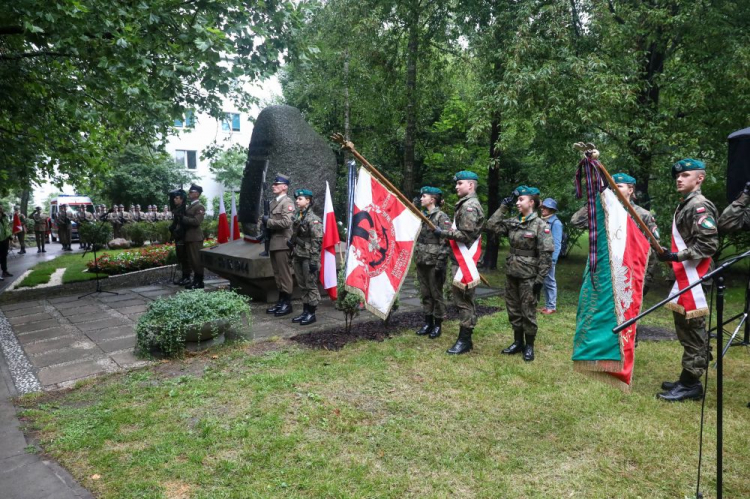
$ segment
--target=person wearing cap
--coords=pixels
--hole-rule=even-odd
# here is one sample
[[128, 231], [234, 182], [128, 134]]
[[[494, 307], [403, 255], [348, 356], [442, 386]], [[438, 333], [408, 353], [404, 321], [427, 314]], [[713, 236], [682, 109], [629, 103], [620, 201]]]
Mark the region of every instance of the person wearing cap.
[[26, 225], [27, 217], [22, 213], [21, 213], [19, 205], [14, 205], [14, 216], [17, 216], [20, 222], [20, 226], [18, 231], [16, 233], [20, 248], [19, 254], [26, 254], [26, 243], [25, 239], [27, 230], [26, 229]]
[[563, 230], [563, 223], [559, 219], [556, 214], [558, 208], [556, 200], [552, 198], [546, 198], [541, 205], [542, 218], [547, 224], [547, 231], [551, 234], [554, 246], [551, 266], [548, 275], [544, 278], [545, 306], [541, 311], [542, 314], [548, 315], [556, 313], [557, 286], [555, 276], [556, 265], [562, 248]]
[[193, 271], [194, 275], [192, 282], [184, 287], [187, 289], [204, 289], [204, 269], [200, 257], [200, 251], [203, 245], [204, 236], [200, 226], [204, 219], [205, 215], [205, 208], [202, 204], [199, 199], [203, 191], [202, 187], [192, 184], [188, 192], [189, 202], [181, 219], [180, 224], [185, 228], [184, 238], [184, 242], [190, 267]]
[[297, 210], [293, 222], [293, 234], [291, 239], [293, 247], [293, 261], [294, 273], [302, 293], [303, 310], [302, 314], [295, 317], [291, 321], [303, 325], [307, 325], [316, 322], [315, 312], [320, 300], [320, 295], [318, 287], [318, 273], [320, 261], [323, 235], [323, 225], [321, 219], [312, 211], [313, 199], [313, 192], [307, 189], [298, 189], [294, 193]]
[[293, 289], [293, 278], [289, 250], [289, 246], [292, 235], [294, 212], [294, 202], [288, 195], [290, 180], [289, 176], [277, 173], [272, 184], [272, 191], [275, 197], [270, 203], [269, 210], [269, 215], [262, 215], [262, 221], [266, 226], [270, 235], [269, 250], [275, 281], [279, 294], [278, 302], [265, 311], [269, 314], [273, 314], [278, 317], [290, 314], [292, 310], [291, 300]]
[[[161, 213], [161, 220], [170, 220], [172, 219], [172, 215], [169, 209], [169, 205], [163, 205], [163, 210]], [[155, 213], [158, 207], [155, 204], [154, 206]]]
[[[701, 185], [705, 178], [705, 163], [688, 157], [672, 165], [672, 175], [675, 180], [677, 191], [683, 196], [675, 211], [673, 226], [684, 242], [684, 249], [674, 252], [664, 247], [658, 257], [660, 261], [670, 262], [699, 261], [713, 256], [719, 245], [716, 208], [712, 202], [701, 194]], [[683, 347], [682, 364], [682, 371], [678, 380], [673, 382], [665, 381], [661, 387], [666, 391], [657, 395], [659, 399], [667, 401], [700, 400], [703, 396], [703, 389], [700, 379], [708, 366], [709, 354], [709, 346], [704, 317], [687, 318], [684, 312], [672, 311], [678, 339]], [[704, 292], [709, 295], [708, 290], [704, 285]]]
[[[445, 230], [440, 226], [436, 226], [433, 233], [439, 237], [460, 242], [470, 248], [481, 235], [485, 220], [484, 213], [476, 193], [478, 185], [478, 176], [472, 171], [459, 171], [454, 177], [456, 191], [459, 199], [455, 206], [454, 215], [454, 223], [450, 229]], [[472, 335], [477, 321], [475, 298], [475, 289], [467, 287], [460, 288], [452, 284], [451, 288], [453, 301], [459, 311], [459, 320], [460, 328], [457, 340], [447, 353], [453, 355], [463, 354], [473, 349]], [[454, 271], [454, 277], [459, 267], [455, 255], [451, 254]]]
[[750, 182], [747, 182], [742, 192], [735, 201], [725, 208], [718, 220], [718, 227], [720, 232], [725, 233], [730, 233], [743, 230], [750, 231]]
[[87, 211], [85, 206], [78, 206], [77, 210], [75, 213], [75, 219], [78, 226], [79, 249], [90, 249], [91, 244], [86, 237], [81, 233], [86, 231], [82, 231], [81, 229], [85, 224], [93, 223], [94, 219], [93, 214]]
[[182, 277], [174, 281], [174, 285], [185, 286], [191, 284], [191, 268], [185, 241], [185, 228], [182, 224], [182, 220], [185, 213], [186, 205], [186, 194], [182, 189], [171, 192], [174, 206], [172, 222], [169, 227], [170, 232], [175, 245], [175, 252], [178, 263], [182, 272]]
[[58, 230], [58, 237], [63, 251], [72, 251], [71, 244], [72, 221], [67, 210], [67, 204], [61, 204], [55, 220]]
[[141, 208], [139, 204], [134, 205], [134, 210], [131, 216], [132, 216], [132, 221], [137, 223], [138, 222], [145, 221], [141, 212]]
[[13, 234], [12, 229], [12, 222], [6, 215], [1, 204], [0, 207], [0, 268], [3, 272], [0, 276], [0, 280], [4, 280], [5, 277], [13, 277], [8, 271], [7, 264], [7, 258]]
[[112, 225], [113, 231], [113, 236], [115, 239], [122, 238], [122, 230], [123, 220], [120, 214], [119, 209], [117, 204], [114, 204], [111, 209], [107, 216], [108, 222]]
[[48, 215], [42, 211], [42, 206], [36, 206], [34, 214], [31, 216], [34, 220], [35, 224], [34, 223], [35, 236], [38, 253], [46, 252], [45, 245], [47, 237], [48, 221]]
[[[489, 220], [487, 229], [500, 236], [507, 236], [510, 247], [506, 262], [506, 282], [505, 297], [507, 312], [514, 334], [514, 342], [501, 352], [508, 355], [523, 354], [524, 361], [529, 362], [535, 360], [534, 345], [538, 329], [536, 315], [536, 307], [540, 297], [544, 281], [551, 269], [554, 244], [547, 223], [538, 216], [536, 212], [540, 204], [540, 191], [535, 187], [521, 185], [515, 189], [511, 195], [503, 199], [500, 207]], [[514, 201], [519, 214], [510, 218], [506, 217]]]
[[131, 210], [127, 211], [126, 211], [124, 207], [121, 203], [118, 207], [118, 210], [121, 215], [121, 220], [122, 218], [123, 225], [130, 223], [133, 221], [131, 213], [132, 209], [132, 204], [131, 206]]
[[[450, 249], [442, 237], [438, 236], [423, 221], [414, 251], [417, 274], [420, 287], [421, 299], [425, 316], [425, 324], [415, 333], [420, 336], [427, 335], [432, 339], [439, 337], [442, 331], [442, 323], [446, 315], [446, 306], [443, 291]], [[449, 218], [440, 208], [443, 203], [443, 193], [438, 187], [426, 186], [420, 190], [420, 202], [424, 215], [431, 221], [433, 225], [447, 232], [451, 227], [451, 222]]]
[[[618, 189], [629, 202], [644, 223], [658, 241], [660, 236], [657, 224], [655, 218], [651, 212], [643, 208], [635, 203], [635, 191], [636, 179], [628, 174], [622, 173], [617, 173], [612, 176]], [[658, 264], [658, 260], [655, 251], [652, 247], [650, 254], [643, 285], [643, 296], [647, 294], [653, 282]], [[588, 213], [587, 206], [584, 206], [575, 213], [571, 219], [571, 226], [578, 228], [588, 228]]]

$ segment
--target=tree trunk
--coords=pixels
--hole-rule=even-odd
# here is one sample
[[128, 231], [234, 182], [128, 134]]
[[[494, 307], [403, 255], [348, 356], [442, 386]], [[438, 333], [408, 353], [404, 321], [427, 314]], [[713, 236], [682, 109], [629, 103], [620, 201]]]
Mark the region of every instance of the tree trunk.
[[[491, 124], [490, 149], [490, 167], [488, 173], [487, 185], [488, 191], [488, 211], [485, 217], [489, 218], [499, 207], [500, 169], [500, 148], [496, 146], [500, 137], [500, 131], [501, 127], [499, 118], [494, 118]], [[487, 246], [483, 260], [483, 267], [489, 269], [496, 269], [499, 249], [499, 239], [493, 233], [488, 233]]]
[[[350, 108], [349, 76], [349, 54], [348, 50], [344, 50], [344, 69], [343, 67], [344, 77], [344, 136], [346, 141], [351, 141]], [[345, 150], [344, 153], [344, 164], [350, 159], [350, 153]]]
[[28, 204], [30, 200], [30, 197], [31, 191], [27, 189], [26, 189], [22, 191], [22, 192], [20, 204], [20, 212], [25, 215], [28, 216]]
[[417, 66], [419, 46], [419, 14], [415, 5], [410, 26], [407, 53], [406, 86], [406, 123], [404, 143], [404, 157], [402, 173], [402, 192], [409, 197], [414, 195], [415, 140], [417, 113], [417, 98], [416, 94], [417, 76]]

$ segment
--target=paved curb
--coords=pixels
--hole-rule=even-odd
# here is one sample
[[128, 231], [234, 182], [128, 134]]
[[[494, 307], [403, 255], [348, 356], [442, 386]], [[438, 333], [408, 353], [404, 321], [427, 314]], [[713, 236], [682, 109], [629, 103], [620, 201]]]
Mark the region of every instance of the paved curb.
[[[34, 372], [34, 369], [17, 339], [14, 333], [11, 325], [4, 314], [0, 310], [0, 345], [14, 388], [18, 393], [23, 394], [41, 391], [42, 386]], [[0, 362], [2, 362], [2, 356], [0, 356]]]

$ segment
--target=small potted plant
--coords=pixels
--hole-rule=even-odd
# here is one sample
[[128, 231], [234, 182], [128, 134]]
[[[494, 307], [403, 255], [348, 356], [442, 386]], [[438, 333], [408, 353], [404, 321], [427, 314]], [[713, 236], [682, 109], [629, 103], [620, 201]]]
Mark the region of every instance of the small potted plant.
[[210, 292], [196, 290], [181, 292], [171, 297], [160, 298], [150, 304], [146, 313], [140, 318], [136, 328], [136, 353], [141, 356], [150, 356], [153, 350], [157, 350], [167, 357], [180, 357], [184, 355], [187, 342], [203, 341], [215, 338], [231, 330], [237, 330], [241, 327], [243, 315], [249, 318], [250, 310], [248, 298], [233, 291], [222, 290]]

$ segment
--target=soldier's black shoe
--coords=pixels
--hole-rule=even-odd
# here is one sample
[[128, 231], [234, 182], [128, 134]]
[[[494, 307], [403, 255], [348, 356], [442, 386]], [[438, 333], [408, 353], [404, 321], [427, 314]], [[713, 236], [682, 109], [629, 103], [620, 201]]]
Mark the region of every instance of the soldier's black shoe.
[[514, 342], [508, 347], [502, 350], [502, 354], [510, 355], [522, 353], [525, 346], [523, 333], [514, 331]]
[[469, 352], [473, 348], [473, 344], [471, 338], [473, 330], [461, 326], [458, 338], [456, 342], [446, 353], [452, 355], [458, 355]]
[[275, 316], [278, 317], [284, 316], [292, 313], [293, 309], [291, 303], [291, 296], [285, 293], [284, 294], [284, 298], [281, 302], [280, 306], [276, 310], [274, 313]]
[[418, 335], [426, 335], [430, 333], [434, 327], [434, 317], [431, 315], [425, 315], [425, 324], [415, 333]]
[[429, 334], [429, 338], [431, 339], [435, 339], [441, 336], [442, 330], [442, 323], [443, 319], [437, 318], [434, 319], [435, 326]]
[[679, 382], [680, 381], [669, 382], [671, 381], [664, 381], [661, 386], [662, 390], [668, 391], [672, 390]]
[[299, 315], [293, 318], [292, 321], [294, 323], [298, 323], [304, 319], [307, 316], [308, 312], [308, 304], [303, 304], [303, 312]]
[[269, 314], [274, 314], [278, 309], [281, 305], [283, 298], [283, 293], [280, 293], [279, 298], [276, 303], [276, 304], [266, 309], [266, 313]]
[[42, 251], [42, 250], [38, 248], [37, 253], [41, 253]]
[[315, 313], [316, 307], [314, 306], [308, 306], [308, 311], [306, 316], [300, 321], [300, 325], [308, 325], [316, 322], [316, 318]]
[[204, 287], [203, 276], [200, 276], [196, 275], [191, 283], [185, 286], [186, 289], [194, 290], [195, 289], [204, 289]]
[[526, 338], [526, 345], [523, 351], [523, 359], [525, 362], [529, 362], [533, 361], [535, 357], [534, 352], [534, 344], [535, 336], [526, 335], [525, 340]]
[[2, 277], [11, 277], [14, 275], [6, 271], [2, 271]]
[[184, 286], [192, 282], [190, 276], [190, 274], [183, 274], [181, 278], [178, 280], [176, 280], [172, 283], [179, 286]]
[[657, 394], [657, 398], [669, 402], [679, 402], [687, 400], [700, 400], [703, 396], [703, 388], [700, 382], [690, 386], [685, 385], [681, 382], [677, 382], [677, 384], [670, 390], [666, 392]]
[[43, 248], [41, 251], [42, 253], [46, 253], [46, 249]]

